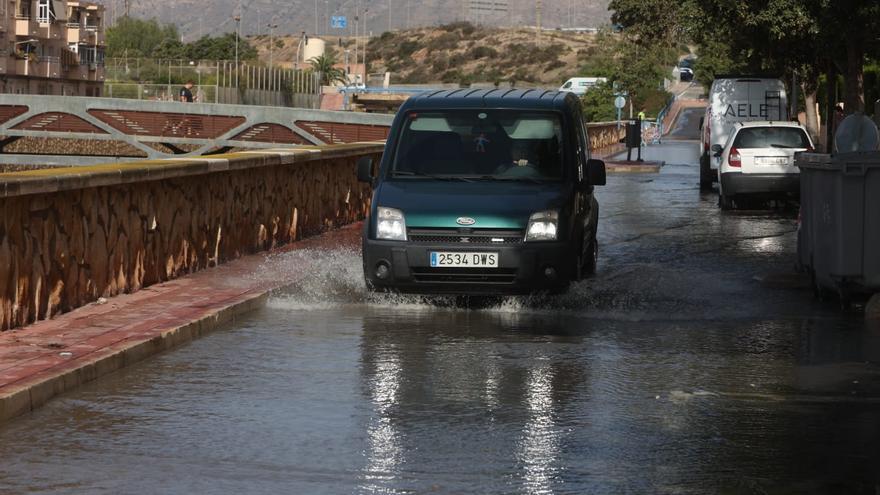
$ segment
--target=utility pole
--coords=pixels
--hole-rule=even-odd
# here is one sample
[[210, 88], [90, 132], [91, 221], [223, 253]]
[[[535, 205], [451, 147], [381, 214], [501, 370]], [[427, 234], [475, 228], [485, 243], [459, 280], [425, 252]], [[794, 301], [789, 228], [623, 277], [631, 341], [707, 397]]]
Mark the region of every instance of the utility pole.
[[239, 44], [240, 34], [241, 16], [236, 14], [233, 18], [236, 23], [235, 55], [235, 87], [238, 88], [239, 86]]
[[315, 25], [314, 36], [318, 36], [319, 27], [319, 23], [318, 4], [318, 0], [315, 0], [314, 7], [314, 17]]
[[270, 22], [267, 26], [269, 31], [269, 68], [271, 69], [273, 66], [274, 38], [273, 40], [273, 30], [279, 26]]
[[542, 0], [536, 0], [535, 6], [536, 12], [536, 44], [541, 42], [541, 16]]
[[392, 13], [391, 0], [388, 0], [388, 26], [387, 31], [391, 32], [392, 28]]

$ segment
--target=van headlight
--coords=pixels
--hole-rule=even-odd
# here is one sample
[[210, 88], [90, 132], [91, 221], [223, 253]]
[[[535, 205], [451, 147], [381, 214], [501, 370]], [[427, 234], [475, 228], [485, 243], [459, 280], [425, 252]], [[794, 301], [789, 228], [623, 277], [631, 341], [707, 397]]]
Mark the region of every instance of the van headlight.
[[525, 240], [528, 241], [553, 241], [557, 239], [558, 221], [558, 211], [543, 211], [532, 214], [529, 220]]
[[383, 207], [377, 207], [377, 220], [376, 235], [377, 239], [386, 240], [406, 241], [406, 228], [404, 215], [401, 210]]

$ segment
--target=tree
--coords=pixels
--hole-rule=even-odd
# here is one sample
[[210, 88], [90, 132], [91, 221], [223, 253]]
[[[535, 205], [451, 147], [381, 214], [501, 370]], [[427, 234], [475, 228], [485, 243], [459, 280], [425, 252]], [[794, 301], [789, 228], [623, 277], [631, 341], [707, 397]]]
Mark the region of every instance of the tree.
[[107, 48], [107, 57], [148, 57], [153, 56], [154, 49], [168, 42], [179, 42], [180, 37], [177, 28], [173, 24], [162, 25], [154, 19], [144, 20], [127, 17], [121, 17], [116, 24], [108, 28], [106, 32]]
[[335, 59], [325, 54], [323, 55], [311, 58], [308, 62], [312, 65], [312, 69], [320, 74], [322, 85], [331, 85], [337, 82], [345, 83], [346, 81], [344, 72], [340, 69], [334, 67], [337, 63]]
[[613, 103], [615, 97], [611, 81], [598, 85], [586, 91], [582, 99], [582, 104], [585, 120], [588, 122], [597, 122], [614, 121], [617, 117], [617, 110]]
[[[195, 60], [232, 60], [235, 58], [236, 42], [236, 35], [233, 33], [229, 33], [215, 37], [205, 36], [196, 41], [186, 45], [186, 57]], [[257, 51], [246, 39], [238, 38], [238, 56], [239, 60], [253, 60], [257, 58]]]

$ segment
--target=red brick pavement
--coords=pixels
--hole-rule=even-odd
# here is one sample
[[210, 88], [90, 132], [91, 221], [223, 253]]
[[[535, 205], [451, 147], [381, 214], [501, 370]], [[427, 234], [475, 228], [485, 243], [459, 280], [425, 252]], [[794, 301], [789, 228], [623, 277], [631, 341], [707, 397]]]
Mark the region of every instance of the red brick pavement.
[[63, 315], [22, 328], [0, 332], [0, 423], [32, 410], [58, 394], [147, 357], [198, 337], [241, 314], [260, 306], [270, 291], [293, 283], [306, 274], [291, 274], [289, 270], [272, 269], [283, 262], [274, 254], [302, 249], [357, 244], [361, 224], [355, 224], [344, 228], [267, 253], [245, 257], [217, 267], [125, 295], [112, 298], [101, 304], [92, 304]]

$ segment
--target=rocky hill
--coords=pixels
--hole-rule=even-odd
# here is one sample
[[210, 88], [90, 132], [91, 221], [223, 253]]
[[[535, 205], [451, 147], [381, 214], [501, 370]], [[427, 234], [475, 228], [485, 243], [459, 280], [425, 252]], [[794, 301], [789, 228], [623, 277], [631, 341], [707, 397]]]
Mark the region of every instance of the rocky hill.
[[[371, 39], [366, 47], [370, 73], [391, 72], [394, 84], [471, 83], [517, 82], [540, 86], [557, 87], [568, 78], [577, 75], [579, 68], [595, 51], [593, 34], [562, 31], [542, 31], [539, 38], [535, 29], [520, 28], [512, 29], [479, 27], [466, 23], [455, 23], [435, 28], [425, 28], [388, 32]], [[289, 67], [295, 53], [298, 37], [278, 37], [259, 36], [248, 39], [257, 48], [261, 59], [268, 60], [271, 45], [273, 61]], [[353, 53], [352, 40], [347, 38], [328, 38], [328, 46], [338, 61], [343, 59], [343, 51], [347, 48]]]

